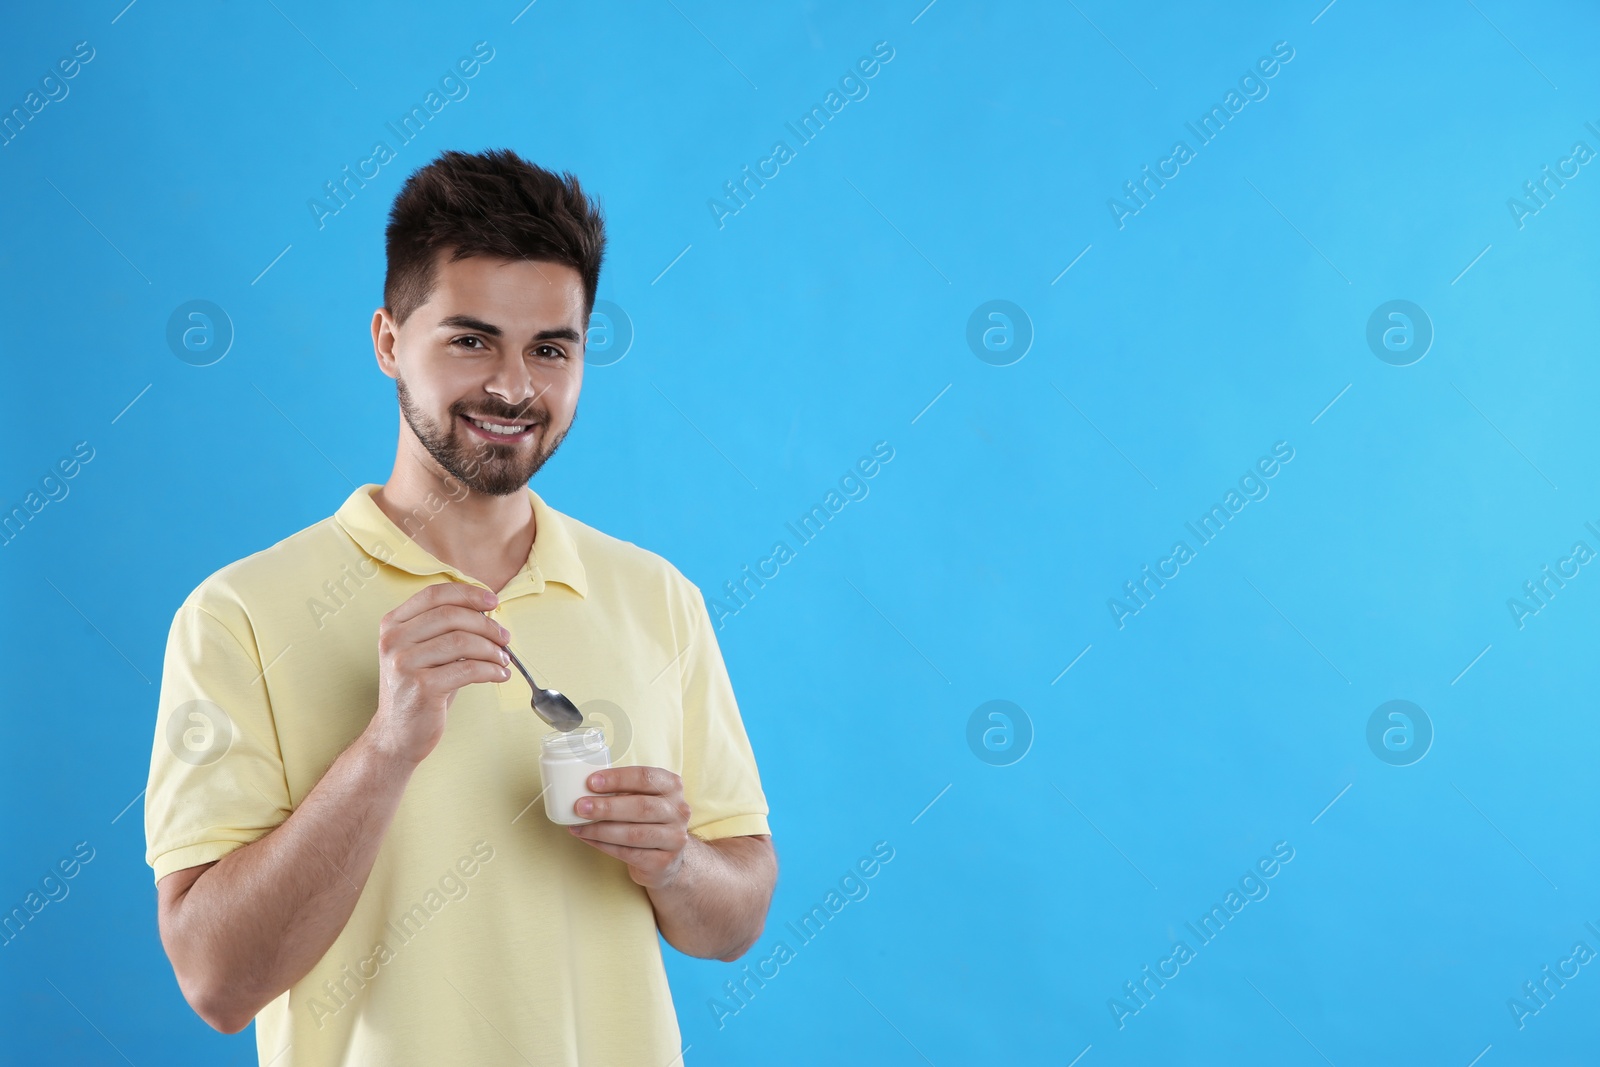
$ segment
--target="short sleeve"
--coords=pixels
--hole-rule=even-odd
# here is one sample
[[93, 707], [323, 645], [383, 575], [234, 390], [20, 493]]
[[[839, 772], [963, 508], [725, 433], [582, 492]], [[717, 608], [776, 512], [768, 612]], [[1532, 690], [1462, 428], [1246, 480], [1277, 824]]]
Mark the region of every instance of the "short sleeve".
[[757, 766], [740, 714], [730, 680], [700, 591], [691, 585], [687, 600], [691, 626], [683, 676], [683, 778], [685, 799], [691, 810], [689, 831], [704, 841], [731, 836], [769, 835], [767, 802], [761, 785]]
[[286, 819], [292, 810], [261, 662], [242, 612], [237, 610], [244, 638], [191, 598], [176, 612], [166, 647], [145, 803], [146, 857], [157, 882], [174, 871], [212, 862], [257, 839]]

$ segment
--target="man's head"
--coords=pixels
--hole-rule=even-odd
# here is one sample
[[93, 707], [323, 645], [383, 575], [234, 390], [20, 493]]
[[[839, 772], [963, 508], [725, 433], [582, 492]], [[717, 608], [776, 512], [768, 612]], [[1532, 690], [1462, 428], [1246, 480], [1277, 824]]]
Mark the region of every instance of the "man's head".
[[562, 442], [574, 418], [582, 379], [585, 333], [596, 292], [605, 243], [603, 216], [569, 173], [558, 177], [503, 149], [475, 155], [449, 151], [410, 176], [393, 203], [388, 226], [385, 306], [374, 313], [372, 328], [379, 368], [394, 380], [403, 417], [402, 447], [421, 448], [447, 474], [479, 494], [506, 495], [520, 491]]

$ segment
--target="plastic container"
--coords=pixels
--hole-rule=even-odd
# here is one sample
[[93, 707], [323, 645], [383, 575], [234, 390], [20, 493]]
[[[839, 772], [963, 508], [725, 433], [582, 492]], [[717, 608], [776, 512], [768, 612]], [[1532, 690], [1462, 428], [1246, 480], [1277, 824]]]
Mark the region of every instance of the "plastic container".
[[561, 825], [575, 825], [596, 821], [576, 814], [574, 806], [579, 797], [597, 795], [587, 787], [586, 780], [590, 774], [610, 767], [610, 753], [601, 728], [577, 728], [569, 732], [554, 731], [541, 738], [540, 768], [544, 785], [544, 805], [547, 816], [551, 822]]

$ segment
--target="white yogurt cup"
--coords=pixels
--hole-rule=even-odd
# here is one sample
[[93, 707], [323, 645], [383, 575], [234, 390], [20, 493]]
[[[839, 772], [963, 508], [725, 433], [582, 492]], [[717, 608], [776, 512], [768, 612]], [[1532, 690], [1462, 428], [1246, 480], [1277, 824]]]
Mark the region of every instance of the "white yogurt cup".
[[587, 787], [586, 780], [591, 773], [610, 768], [610, 753], [601, 728], [589, 727], [566, 732], [554, 731], [541, 738], [540, 768], [544, 787], [544, 805], [547, 816], [551, 822], [561, 825], [575, 825], [597, 821], [577, 815], [574, 806], [579, 797], [597, 795]]

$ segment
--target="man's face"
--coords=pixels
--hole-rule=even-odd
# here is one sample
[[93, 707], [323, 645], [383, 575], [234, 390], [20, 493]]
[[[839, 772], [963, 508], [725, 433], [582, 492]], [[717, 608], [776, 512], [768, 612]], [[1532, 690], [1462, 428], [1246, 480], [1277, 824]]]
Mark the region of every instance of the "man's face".
[[521, 490], [558, 448], [573, 421], [582, 380], [585, 331], [583, 286], [579, 274], [571, 267], [546, 261], [507, 260], [475, 256], [450, 263], [447, 249], [440, 253], [435, 285], [428, 300], [397, 328], [385, 308], [375, 313], [373, 330], [380, 368], [395, 381], [401, 410], [410, 433], [441, 469], [474, 492], [506, 496]]

